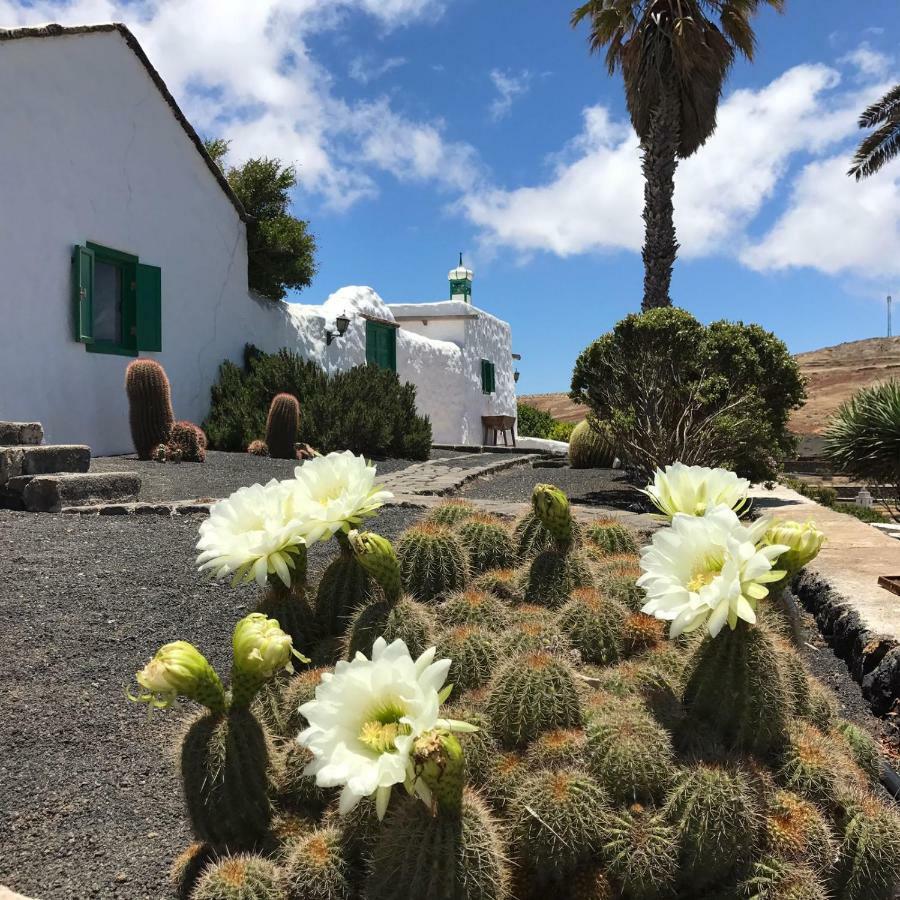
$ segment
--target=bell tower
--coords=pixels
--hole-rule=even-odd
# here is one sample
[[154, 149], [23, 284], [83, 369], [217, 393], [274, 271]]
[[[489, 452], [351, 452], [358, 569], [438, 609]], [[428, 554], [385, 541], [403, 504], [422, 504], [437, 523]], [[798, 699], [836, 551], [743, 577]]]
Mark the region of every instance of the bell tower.
[[465, 267], [463, 263], [462, 252], [460, 252], [458, 267], [450, 271], [448, 275], [450, 286], [450, 300], [459, 300], [471, 305], [473, 274], [472, 270]]

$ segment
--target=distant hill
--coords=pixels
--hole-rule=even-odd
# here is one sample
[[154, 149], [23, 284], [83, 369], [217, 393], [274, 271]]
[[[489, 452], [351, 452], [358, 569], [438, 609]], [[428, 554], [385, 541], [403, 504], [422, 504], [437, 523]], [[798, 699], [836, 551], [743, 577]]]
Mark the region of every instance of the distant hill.
[[[809, 397], [804, 407], [794, 413], [790, 423], [791, 430], [798, 434], [811, 437], [824, 433], [829, 419], [843, 402], [850, 398], [856, 390], [895, 378], [900, 379], [900, 337], [887, 338], [874, 338], [842, 344], [796, 355], [796, 359], [808, 381], [807, 390]], [[571, 401], [564, 392], [521, 396], [520, 400], [548, 412], [556, 418], [568, 422], [577, 422], [584, 418], [586, 408]], [[808, 443], [814, 446], [819, 442], [813, 440]]]

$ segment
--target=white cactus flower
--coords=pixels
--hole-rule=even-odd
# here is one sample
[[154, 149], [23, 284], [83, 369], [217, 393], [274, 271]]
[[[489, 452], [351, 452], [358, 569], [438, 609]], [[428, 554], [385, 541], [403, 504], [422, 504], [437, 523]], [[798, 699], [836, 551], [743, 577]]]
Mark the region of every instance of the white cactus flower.
[[678, 513], [694, 516], [703, 516], [716, 507], [723, 505], [740, 513], [746, 505], [750, 482], [725, 469], [685, 465], [677, 461], [663, 470], [657, 469], [653, 482], [643, 491], [660, 511], [670, 519]]
[[255, 581], [262, 587], [273, 573], [287, 586], [291, 585], [291, 571], [295, 566], [295, 556], [302, 551], [306, 539], [306, 523], [295, 513], [291, 492], [285, 484], [274, 479], [264, 486], [257, 484], [239, 489], [228, 498], [213, 505], [208, 519], [200, 525], [197, 563], [199, 570], [209, 572], [215, 579], [233, 575], [233, 583]]
[[375, 795], [378, 818], [384, 817], [393, 786], [404, 782], [412, 788], [410, 762], [414, 742], [421, 735], [437, 727], [459, 730], [474, 730], [471, 726], [439, 718], [439, 708], [450, 689], [442, 689], [450, 667], [450, 659], [435, 660], [436, 651], [433, 646], [414, 661], [402, 639], [388, 644], [382, 637], [374, 642], [371, 660], [359, 652], [352, 661], [339, 661], [333, 673], [324, 674], [313, 700], [300, 706], [300, 711], [310, 724], [297, 738], [315, 756], [304, 771], [321, 787], [343, 786], [338, 810], [345, 815], [363, 798]]
[[636, 583], [646, 591], [647, 601], [641, 611], [670, 622], [670, 637], [692, 631], [706, 624], [710, 635], [717, 636], [726, 622], [733, 631], [739, 619], [754, 624], [756, 602], [769, 594], [765, 584], [779, 581], [786, 573], [773, 569], [774, 561], [789, 548], [785, 545], [761, 543], [772, 521], [765, 518], [744, 526], [734, 511], [723, 504], [700, 517], [676, 513], [670, 527], [655, 533], [651, 545], [642, 549], [641, 566], [644, 573]]
[[296, 468], [294, 480], [284, 482], [289, 490], [295, 513], [307, 524], [307, 543], [328, 539], [339, 531], [347, 532], [375, 514], [378, 508], [393, 497], [392, 493], [381, 489], [375, 484], [376, 468], [366, 462], [365, 458], [349, 451], [335, 452], [308, 460]]

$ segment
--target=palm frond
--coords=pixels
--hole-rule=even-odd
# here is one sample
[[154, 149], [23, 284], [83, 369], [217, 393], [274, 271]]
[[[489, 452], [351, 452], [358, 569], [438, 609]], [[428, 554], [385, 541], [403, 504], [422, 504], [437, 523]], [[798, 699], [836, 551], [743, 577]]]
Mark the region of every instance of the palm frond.
[[900, 83], [876, 103], [866, 109], [860, 119], [860, 127], [864, 128], [868, 127], [881, 126], [862, 141], [854, 156], [848, 175], [853, 175], [858, 181], [877, 172], [888, 162], [900, 154]]
[[898, 84], [881, 99], [867, 108], [859, 118], [859, 128], [870, 128], [887, 121], [894, 115], [900, 113], [900, 84]]

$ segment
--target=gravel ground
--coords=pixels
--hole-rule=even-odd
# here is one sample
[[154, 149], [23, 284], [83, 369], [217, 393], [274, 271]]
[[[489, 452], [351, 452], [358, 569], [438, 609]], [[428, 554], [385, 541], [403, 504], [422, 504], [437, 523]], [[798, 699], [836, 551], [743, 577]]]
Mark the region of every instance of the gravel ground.
[[[264, 483], [273, 478], [291, 478], [297, 465], [296, 461], [258, 457], [250, 454], [209, 451], [205, 463], [172, 463], [162, 464], [151, 461], [142, 461], [133, 456], [98, 457], [91, 460], [90, 472], [117, 471], [134, 471], [141, 475], [142, 483], [139, 499], [143, 501], [167, 501], [224, 498], [239, 488], [258, 482]], [[380, 475], [395, 472], [414, 464], [410, 460], [387, 459], [375, 462]], [[435, 451], [443, 460], [445, 451]]]
[[[145, 707], [125, 700], [128, 682], [162, 643], [180, 638], [195, 642], [224, 676], [230, 664], [230, 638], [235, 622], [255, 604], [256, 588], [209, 583], [193, 570], [194, 546], [200, 517], [77, 517], [0, 511], [0, 694], [0, 883], [42, 900], [101, 898], [169, 900], [167, 873], [172, 859], [189, 841], [176, 766], [178, 738], [192, 710], [163, 711], [148, 719]], [[393, 538], [420, 514], [415, 510], [385, 509], [372, 523], [379, 532]], [[315, 578], [335, 551], [333, 545], [319, 545], [310, 552], [311, 569]]]
[[527, 464], [474, 480], [462, 488], [461, 494], [466, 497], [511, 501], [527, 500], [538, 483], [552, 484], [564, 490], [574, 503], [604, 506], [638, 512], [652, 512], [652, 507], [625, 478], [621, 471], [610, 469], [533, 468]]

